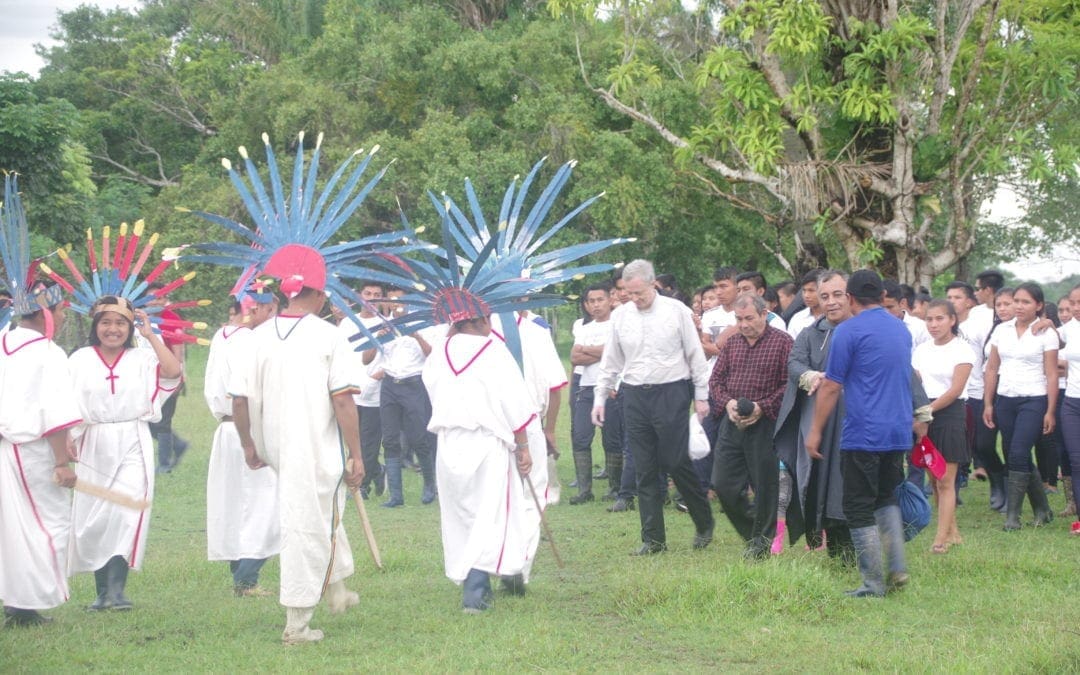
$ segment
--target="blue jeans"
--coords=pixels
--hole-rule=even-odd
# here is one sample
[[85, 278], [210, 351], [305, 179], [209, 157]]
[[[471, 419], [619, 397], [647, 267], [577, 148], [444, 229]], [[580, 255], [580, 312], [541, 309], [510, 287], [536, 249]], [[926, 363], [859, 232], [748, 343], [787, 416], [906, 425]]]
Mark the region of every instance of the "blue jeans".
[[[1060, 416], [1065, 450], [1070, 467], [1080, 467], [1080, 398], [1062, 397], [1060, 407], [1061, 412]], [[1080, 480], [1076, 480], [1079, 476], [1073, 476], [1072, 489], [1075, 501], [1080, 504]]]
[[1028, 473], [1033, 472], [1032, 449], [1042, 434], [1043, 419], [1047, 411], [1049, 399], [1045, 396], [1019, 397], [998, 396], [995, 403], [994, 414], [995, 422], [1001, 431], [1003, 448], [1006, 456], [1006, 463], [1009, 471]]
[[230, 561], [230, 569], [232, 573], [235, 587], [242, 589], [253, 587], [257, 585], [260, 570], [267, 560], [268, 559], [243, 559]]

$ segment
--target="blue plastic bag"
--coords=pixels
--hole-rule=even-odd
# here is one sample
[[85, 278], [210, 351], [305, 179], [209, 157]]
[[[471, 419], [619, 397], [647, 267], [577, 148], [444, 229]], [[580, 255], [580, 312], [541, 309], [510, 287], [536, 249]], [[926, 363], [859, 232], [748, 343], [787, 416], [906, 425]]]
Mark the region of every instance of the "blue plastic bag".
[[919, 487], [906, 480], [902, 480], [896, 489], [895, 494], [901, 511], [904, 528], [904, 541], [910, 541], [931, 522], [931, 507], [927, 498]]

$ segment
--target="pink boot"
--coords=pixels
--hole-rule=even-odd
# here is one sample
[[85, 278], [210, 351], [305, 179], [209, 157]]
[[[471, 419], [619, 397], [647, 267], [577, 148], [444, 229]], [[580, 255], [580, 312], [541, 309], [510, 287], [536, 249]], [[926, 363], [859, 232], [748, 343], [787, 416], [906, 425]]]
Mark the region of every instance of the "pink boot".
[[772, 541], [771, 552], [772, 555], [779, 555], [784, 549], [784, 541], [783, 541], [786, 530], [786, 520], [777, 520], [776, 535]]

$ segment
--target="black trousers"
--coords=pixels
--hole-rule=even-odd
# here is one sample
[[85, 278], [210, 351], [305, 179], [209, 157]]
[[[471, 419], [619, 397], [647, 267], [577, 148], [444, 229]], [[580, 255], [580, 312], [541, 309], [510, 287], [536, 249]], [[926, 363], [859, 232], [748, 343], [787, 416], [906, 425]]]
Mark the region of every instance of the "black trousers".
[[[755, 424], [741, 431], [726, 415], [721, 421], [714, 456], [712, 484], [725, 513], [740, 536], [748, 543], [759, 538], [770, 542], [775, 535], [779, 487], [778, 459], [773, 442], [775, 421], [763, 417]], [[744, 493], [748, 482], [754, 489], [754, 502], [752, 506]]]
[[698, 533], [713, 527], [714, 520], [707, 498], [694, 471], [688, 452], [689, 436], [689, 414], [692, 397], [690, 383], [686, 380], [656, 385], [622, 385], [620, 395], [623, 399], [624, 421], [627, 440], [635, 465], [642, 542], [648, 543], [667, 543], [663, 514], [664, 496], [659, 477], [661, 472], [669, 474], [683, 498]]
[[435, 436], [426, 430], [431, 416], [431, 405], [420, 375], [397, 380], [388, 376], [383, 378], [380, 393], [380, 420], [382, 435], [382, 443], [387, 459], [400, 459], [402, 455], [402, 434], [409, 446], [420, 458], [427, 456], [434, 458], [436, 441]]
[[382, 433], [380, 408], [376, 406], [363, 406], [357, 405], [357, 409], [359, 418], [361, 453], [365, 469], [364, 485], [369, 484], [373, 478], [379, 475], [381, 471], [379, 461], [382, 439]]
[[876, 522], [874, 512], [880, 508], [898, 504], [894, 493], [897, 487], [904, 478], [903, 469], [906, 450], [878, 452], [855, 450], [842, 450], [842, 469], [844, 489], [843, 500], [843, 508], [849, 529], [875, 526]]

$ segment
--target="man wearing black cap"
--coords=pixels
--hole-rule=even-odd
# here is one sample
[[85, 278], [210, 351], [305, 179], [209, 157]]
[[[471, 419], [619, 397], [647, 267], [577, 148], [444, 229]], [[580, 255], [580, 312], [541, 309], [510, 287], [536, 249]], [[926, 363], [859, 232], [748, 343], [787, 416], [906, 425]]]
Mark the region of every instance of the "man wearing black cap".
[[[911, 369], [912, 336], [903, 323], [882, 309], [884, 288], [881, 278], [872, 270], [858, 270], [848, 280], [847, 289], [854, 317], [836, 327], [825, 377], [820, 386], [813, 422], [805, 443], [809, 456], [819, 460], [822, 430], [843, 388], [846, 406], [841, 438], [844, 512], [850, 528], [863, 584], [847, 594], [853, 597], [883, 597], [887, 589], [900, 588], [909, 581], [904, 556], [903, 523], [894, 493], [903, 477], [903, 454], [911, 445], [912, 418]], [[886, 585], [882, 566], [883, 549], [890, 568]]]

